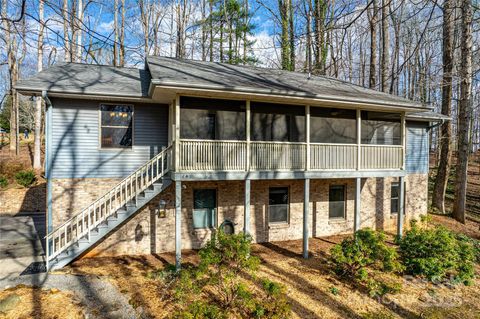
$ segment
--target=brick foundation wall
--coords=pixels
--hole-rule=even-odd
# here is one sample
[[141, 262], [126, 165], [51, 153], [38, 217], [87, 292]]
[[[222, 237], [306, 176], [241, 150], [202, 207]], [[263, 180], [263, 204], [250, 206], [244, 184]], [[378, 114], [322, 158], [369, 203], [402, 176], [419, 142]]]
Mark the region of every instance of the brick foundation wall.
[[[303, 220], [303, 180], [251, 180], [251, 233], [255, 242], [278, 241], [302, 238]], [[172, 184], [148, 204], [137, 214], [100, 243], [88, 255], [146, 254], [173, 251], [175, 247], [175, 234], [174, 185]], [[355, 186], [355, 179], [325, 179], [310, 181], [310, 214], [309, 219], [310, 235], [317, 237], [339, 234], [351, 233], [353, 229]], [[211, 231], [206, 229], [193, 230], [193, 190], [197, 188], [213, 188], [217, 190], [217, 215], [219, 224], [228, 219], [235, 223], [235, 233], [243, 231], [244, 181], [209, 181], [205, 182], [182, 182], [182, 249], [198, 249], [210, 239]], [[396, 215], [390, 214], [390, 185], [398, 178], [362, 178], [361, 205], [361, 226], [392, 231], [396, 230]], [[63, 181], [55, 184], [58, 188], [53, 194], [64, 194], [57, 197], [54, 212], [54, 220], [58, 222], [67, 218], [71, 212], [76, 212], [107, 190], [116, 181], [108, 179], [102, 180]], [[427, 174], [414, 174], [406, 177], [406, 226], [409, 220], [427, 212]], [[289, 224], [268, 225], [268, 189], [276, 186], [289, 186]], [[328, 191], [331, 184], [346, 186], [346, 220], [330, 220], [328, 216]], [[158, 217], [156, 211], [160, 200], [164, 200], [167, 204], [165, 217]], [[68, 216], [60, 216], [62, 211], [69, 212]]]
[[111, 189], [120, 179], [108, 178], [91, 178], [85, 179], [80, 178], [76, 179], [52, 179], [52, 219], [53, 227], [55, 227], [67, 220], [97, 199]]

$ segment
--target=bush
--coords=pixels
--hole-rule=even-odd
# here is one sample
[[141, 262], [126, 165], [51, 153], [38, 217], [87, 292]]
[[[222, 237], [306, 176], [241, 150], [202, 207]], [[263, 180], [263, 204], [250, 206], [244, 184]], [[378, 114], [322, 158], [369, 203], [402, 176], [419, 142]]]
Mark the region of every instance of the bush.
[[18, 184], [26, 188], [30, 186], [35, 182], [36, 178], [34, 171], [30, 170], [25, 170], [27, 171], [21, 171], [15, 174], [15, 179]]
[[368, 278], [368, 268], [380, 270], [387, 272], [395, 272], [399, 271], [403, 268], [397, 259], [397, 253], [395, 249], [388, 246], [385, 242], [385, 235], [381, 232], [376, 232], [370, 229], [363, 229], [356, 232], [355, 237], [343, 240], [342, 243], [335, 245], [331, 250], [331, 260], [334, 265], [336, 273], [341, 276], [362, 281]]
[[0, 176], [0, 188], [6, 188], [8, 185], [8, 179], [4, 176]]
[[[285, 295], [285, 288], [280, 284], [267, 280], [260, 280], [255, 276], [259, 263], [259, 259], [251, 255], [251, 237], [242, 234], [234, 235], [228, 235], [219, 230], [212, 238], [203, 249], [199, 250], [200, 262], [198, 267], [185, 268], [174, 275], [173, 283], [174, 299], [179, 308], [174, 317], [181, 318], [289, 318], [291, 310]], [[164, 280], [172, 277], [168, 274], [161, 272], [148, 275], [152, 278], [160, 278]]]
[[443, 281], [452, 275], [453, 281], [462, 282], [465, 284], [469, 284], [474, 276], [474, 268], [475, 252], [474, 247], [470, 241], [455, 234], [443, 226], [436, 226], [429, 228], [420, 228], [416, 222], [412, 222], [411, 229], [406, 232], [404, 237], [399, 240], [400, 250], [399, 252], [407, 274], [424, 277], [431, 281]]

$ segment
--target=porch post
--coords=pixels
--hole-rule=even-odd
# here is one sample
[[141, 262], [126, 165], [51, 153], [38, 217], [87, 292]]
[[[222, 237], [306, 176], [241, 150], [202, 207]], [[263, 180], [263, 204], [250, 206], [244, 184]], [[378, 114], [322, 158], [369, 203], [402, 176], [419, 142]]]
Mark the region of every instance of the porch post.
[[305, 169], [307, 172], [310, 168], [310, 106], [306, 104], [305, 109], [305, 124], [306, 144], [306, 154]]
[[250, 198], [251, 180], [247, 178], [245, 181], [245, 185], [244, 204], [244, 234], [250, 234]]
[[362, 110], [358, 109], [356, 111], [356, 123], [357, 151], [357, 170], [360, 170], [361, 168], [361, 111]]
[[175, 183], [175, 257], [176, 271], [180, 270], [181, 266], [181, 249], [182, 245], [181, 238], [181, 225], [182, 221], [181, 210], [181, 199], [182, 183], [180, 180], [176, 180]]
[[306, 178], [304, 181], [304, 202], [303, 223], [303, 258], [307, 259], [308, 257], [308, 243], [309, 233], [308, 229], [309, 207], [309, 201], [310, 183], [310, 179]]
[[173, 108], [174, 110], [174, 129], [175, 127], [174, 136], [174, 142], [175, 146], [174, 151], [174, 171], [179, 171], [180, 167], [180, 96], [177, 94], [175, 99], [174, 102], [175, 103]]
[[405, 113], [402, 113], [401, 116], [401, 136], [402, 142], [401, 140], [402, 146], [402, 165], [401, 169], [404, 170], [405, 170], [406, 149], [406, 126]]
[[246, 120], [245, 127], [246, 133], [245, 131], [246, 141], [246, 157], [245, 170], [248, 172], [250, 169], [250, 160], [251, 155], [250, 142], [251, 136], [250, 138], [251, 128], [250, 130], [251, 124], [251, 119], [250, 104], [250, 100], [246, 100]]
[[397, 234], [398, 238], [401, 238], [403, 234], [404, 215], [405, 211], [404, 203], [405, 193], [404, 195], [405, 190], [404, 183], [404, 178], [402, 175], [399, 179], [399, 210], [397, 214]]
[[361, 205], [361, 179], [362, 178], [358, 177], [356, 178], [355, 199], [354, 222], [354, 233], [355, 233], [360, 229], [361, 221], [360, 213]]

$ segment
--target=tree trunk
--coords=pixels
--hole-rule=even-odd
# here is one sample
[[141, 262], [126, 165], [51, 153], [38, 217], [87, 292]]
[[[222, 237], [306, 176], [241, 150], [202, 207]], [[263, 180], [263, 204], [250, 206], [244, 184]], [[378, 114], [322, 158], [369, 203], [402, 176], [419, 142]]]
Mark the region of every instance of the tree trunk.
[[[9, 95], [11, 96], [12, 102], [10, 118], [10, 151], [14, 152], [18, 155], [19, 151], [18, 130], [18, 101], [16, 92], [14, 87], [18, 79], [18, 66], [16, 56], [17, 47], [16, 37], [11, 35], [11, 26], [9, 20], [5, 19], [4, 18], [3, 23], [5, 41], [7, 45], [7, 62], [10, 82], [9, 85]], [[8, 12], [7, 1], [2, 1], [2, 16], [7, 18]]]
[[76, 57], [76, 61], [78, 62], [82, 62], [82, 49], [83, 51], [82, 42], [82, 37], [83, 33], [82, 29], [83, 17], [83, 0], [78, 0], [78, 6], [77, 29]]
[[64, 0], [63, 3], [62, 16], [63, 14], [63, 32], [64, 42], [65, 58], [65, 62], [72, 62], [71, 41], [70, 43], [69, 32], [69, 25], [68, 20], [69, 22], [68, 15], [69, 15], [68, 0]]
[[377, 53], [377, 35], [378, 7], [377, 0], [372, 0], [372, 9], [369, 9], [370, 15], [369, 23], [370, 25], [370, 63], [369, 84], [369, 88], [375, 89], [376, 85], [376, 75]]
[[289, 47], [290, 55], [290, 66], [289, 70], [291, 71], [295, 71], [295, 59], [296, 61], [295, 52], [295, 37], [293, 8], [292, 4], [292, 0], [288, 0], [288, 9], [289, 15], [288, 13], [289, 27], [289, 34], [290, 40], [289, 38], [289, 43], [290, 49]]
[[118, 53], [118, 42], [119, 38], [118, 33], [119, 35], [118, 28], [118, 0], [115, 0], [114, 3], [114, 36], [113, 55], [113, 65], [116, 66], [118, 65], [117, 61]]
[[381, 65], [382, 63], [381, 76], [382, 81], [381, 84], [381, 88], [382, 92], [387, 92], [388, 88], [388, 73], [390, 61], [389, 56], [389, 44], [390, 40], [389, 33], [389, 26], [388, 19], [389, 11], [388, 9], [390, 5], [390, 0], [382, 0], [382, 20], [381, 24], [382, 28], [382, 58]]
[[[42, 97], [37, 97], [35, 102], [35, 120], [34, 143], [34, 153], [33, 168], [37, 170], [41, 169], [41, 139], [42, 117]], [[41, 72], [43, 68], [43, 43], [44, 21], [44, 0], [39, 0], [39, 31], [37, 45], [37, 72]]]
[[[442, 92], [442, 114], [449, 116], [453, 115], [451, 111], [452, 95], [452, 79], [454, 52], [453, 34], [454, 24], [454, 0], [445, 0], [443, 10], [443, 69]], [[440, 154], [439, 165], [432, 195], [432, 206], [445, 214], [445, 196], [451, 164], [451, 148], [452, 126], [449, 120], [442, 125], [440, 134], [441, 138], [439, 142], [440, 146]]]
[[122, 0], [121, 22], [120, 31], [120, 39], [119, 48], [120, 46], [119, 53], [119, 66], [123, 67], [125, 64], [125, 47], [124, 43], [125, 35], [125, 0]]
[[461, 21], [462, 25], [461, 58], [460, 74], [461, 80], [461, 91], [459, 107], [458, 138], [458, 149], [455, 184], [455, 194], [453, 212], [454, 218], [459, 221], [465, 224], [465, 217], [466, 201], [468, 169], [469, 141], [470, 118], [472, 111], [472, 105], [471, 101], [472, 95], [472, 4], [471, 0], [463, 0], [461, 5], [462, 17]]

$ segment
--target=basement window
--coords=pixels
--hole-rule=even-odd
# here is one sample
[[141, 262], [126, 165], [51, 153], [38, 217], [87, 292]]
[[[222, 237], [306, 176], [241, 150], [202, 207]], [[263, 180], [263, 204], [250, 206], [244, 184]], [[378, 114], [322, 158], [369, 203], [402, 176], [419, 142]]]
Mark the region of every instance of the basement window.
[[132, 146], [133, 134], [133, 105], [128, 105], [100, 104], [101, 120], [101, 125], [100, 129], [101, 135], [100, 139], [101, 148], [129, 148]]
[[345, 201], [346, 197], [346, 189], [344, 185], [331, 185], [329, 189], [329, 219], [345, 219], [345, 211], [346, 205]]
[[289, 217], [289, 191], [288, 187], [273, 187], [269, 189], [269, 223], [277, 224], [284, 223], [288, 223]]
[[214, 228], [216, 225], [216, 189], [194, 189], [193, 229], [201, 229]]
[[[400, 195], [399, 197], [400, 191], [400, 183], [398, 182], [392, 182], [391, 187], [391, 195], [390, 199], [391, 205], [391, 214], [397, 214], [400, 208], [399, 206], [400, 200], [399, 202]], [[404, 207], [405, 209], [406, 199], [405, 201], [406, 196], [406, 192], [404, 192]], [[406, 185], [404, 182], [404, 187], [406, 187]], [[404, 213], [405, 215], [405, 211], [404, 209]]]

